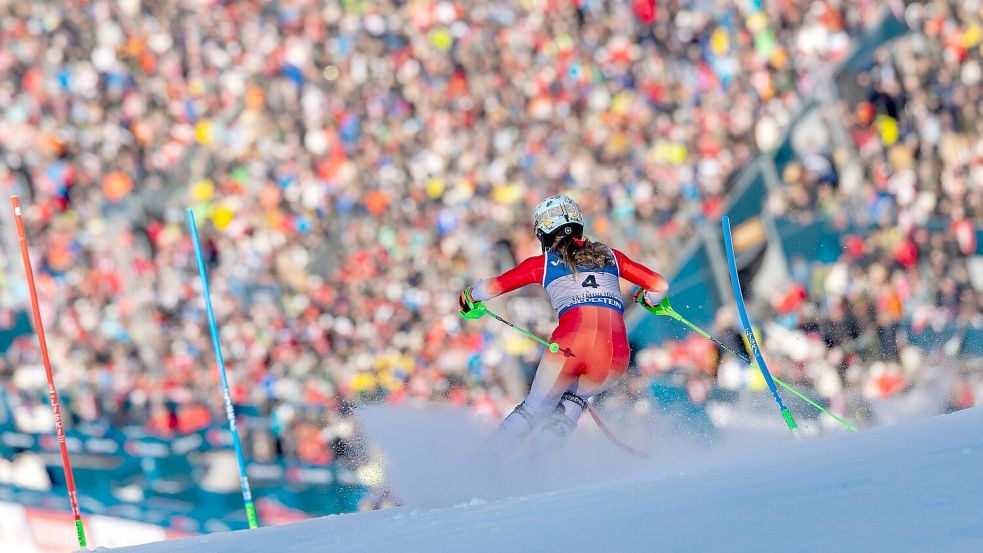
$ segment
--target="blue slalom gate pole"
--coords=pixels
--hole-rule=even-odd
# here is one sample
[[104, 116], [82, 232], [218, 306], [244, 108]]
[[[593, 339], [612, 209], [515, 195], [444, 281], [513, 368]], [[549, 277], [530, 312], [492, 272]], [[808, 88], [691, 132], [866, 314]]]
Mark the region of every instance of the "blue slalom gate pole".
[[244, 501], [249, 527], [251, 530], [258, 526], [256, 511], [247, 477], [244, 458], [238, 433], [233, 405], [227, 379], [226, 370], [220, 344], [219, 336], [211, 301], [207, 274], [198, 233], [192, 209], [186, 209], [189, 229], [193, 242], [212, 341], [220, 376], [225, 410], [227, 417], [240, 473], [241, 490]]
[[730, 221], [728, 215], [722, 218], [723, 235], [728, 262], [731, 282], [737, 308], [743, 330], [756, 362], [779, 408], [788, 428], [795, 438], [799, 438], [799, 431], [792, 415], [781, 399], [772, 376], [762, 356], [753, 331], [743, 298], [732, 240]]

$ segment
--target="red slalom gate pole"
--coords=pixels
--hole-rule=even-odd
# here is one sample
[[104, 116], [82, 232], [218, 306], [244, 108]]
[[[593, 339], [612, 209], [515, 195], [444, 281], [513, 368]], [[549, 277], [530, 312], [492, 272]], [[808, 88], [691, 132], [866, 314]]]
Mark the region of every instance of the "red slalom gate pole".
[[53, 378], [39, 306], [32, 266], [30, 260], [19, 198], [13, 194], [11, 201], [15, 217], [22, 257], [31, 298], [33, 313], [43, 364], [47, 377], [49, 401], [52, 407], [70, 503], [74, 518], [79, 546], [85, 549], [86, 543], [79, 505], [77, 492], [67, 448], [59, 401]]

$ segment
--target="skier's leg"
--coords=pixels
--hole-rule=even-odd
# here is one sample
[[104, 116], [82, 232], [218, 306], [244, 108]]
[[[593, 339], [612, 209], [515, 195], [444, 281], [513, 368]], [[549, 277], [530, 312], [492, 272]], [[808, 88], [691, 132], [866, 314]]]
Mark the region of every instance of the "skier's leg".
[[499, 426], [492, 439], [503, 444], [510, 443], [514, 444], [520, 441], [530, 433], [555, 410], [561, 396], [571, 380], [562, 376], [564, 361], [562, 353], [552, 353], [547, 351], [540, 363], [526, 399], [515, 408]]
[[588, 379], [583, 377], [579, 379], [575, 387], [565, 392], [561, 398], [561, 404], [564, 408], [564, 415], [572, 421], [576, 423], [584, 412], [589, 408], [589, 400], [612, 386], [622, 377], [621, 372], [610, 376], [600, 383], [593, 382]]
[[551, 416], [544, 422], [536, 440], [531, 457], [536, 458], [549, 451], [558, 451], [563, 447], [575, 429], [581, 416], [588, 407], [588, 399], [599, 393], [617, 381], [619, 377], [607, 379], [600, 384], [585, 383], [584, 387], [586, 391], [579, 391], [583, 377], [573, 384], [570, 389], [563, 393], [559, 403]]
[[514, 436], [520, 438], [528, 434], [537, 425], [537, 421], [529, 411], [524, 407], [524, 403], [519, 403], [514, 409], [500, 424], [497, 430], [497, 434]]
[[550, 416], [543, 424], [534, 449], [533, 456], [537, 456], [546, 452], [559, 449], [566, 441], [575, 429], [580, 416], [587, 405], [585, 400], [576, 394], [577, 385], [576, 381], [570, 388], [561, 395], [560, 401]]
[[562, 394], [558, 406], [548, 420], [544, 422], [540, 447], [544, 449], [561, 448], [575, 428], [582, 414], [588, 407], [588, 400], [615, 384], [623, 376], [628, 364], [629, 352], [624, 325], [620, 317], [612, 317], [608, 319], [600, 318], [595, 326], [599, 329], [594, 336], [593, 346], [588, 350], [585, 357], [577, 367], [569, 365], [565, 367], [574, 377], [571, 384]]
[[610, 350], [610, 340], [603, 326], [604, 310], [589, 309], [576, 312], [577, 324], [567, 328], [558, 328], [550, 339], [560, 344], [566, 359], [557, 383], [563, 388], [556, 388], [556, 401], [548, 419], [543, 424], [542, 429], [537, 435], [530, 454], [534, 458], [561, 448], [575, 428], [580, 415], [583, 411], [583, 398], [578, 393], [581, 380], [593, 371], [600, 370], [607, 374], [606, 364], [611, 356], [605, 354]]
[[569, 420], [575, 427], [580, 417], [587, 408], [588, 404], [587, 401], [590, 396], [581, 395], [577, 392], [575, 386], [574, 390], [569, 390], [565, 392], [561, 398], [562, 415]]

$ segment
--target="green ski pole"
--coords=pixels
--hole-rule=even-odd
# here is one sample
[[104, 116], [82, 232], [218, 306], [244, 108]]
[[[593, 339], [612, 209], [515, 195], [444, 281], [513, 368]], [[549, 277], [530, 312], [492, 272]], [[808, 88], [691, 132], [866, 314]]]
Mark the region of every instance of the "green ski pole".
[[516, 325], [494, 313], [486, 307], [485, 312], [492, 317], [500, 322], [505, 324], [529, 338], [547, 347], [550, 352], [555, 353], [559, 351], [559, 345], [554, 342], [549, 342], [545, 340], [525, 329]]
[[[705, 338], [710, 340], [748, 365], [754, 367], [754, 363], [746, 356], [732, 349], [675, 311], [666, 296], [659, 305], [650, 308], [643, 306], [653, 314], [669, 317], [679, 322]], [[855, 432], [859, 430], [850, 422], [834, 414], [777, 377], [772, 377], [776, 383], [811, 406], [834, 419], [848, 430]]]

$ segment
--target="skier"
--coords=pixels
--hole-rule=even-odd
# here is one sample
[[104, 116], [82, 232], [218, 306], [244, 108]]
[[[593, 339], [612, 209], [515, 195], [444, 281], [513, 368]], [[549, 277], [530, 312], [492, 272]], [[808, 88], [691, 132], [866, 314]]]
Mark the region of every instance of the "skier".
[[486, 310], [481, 302], [530, 284], [540, 284], [546, 289], [558, 318], [558, 325], [550, 339], [561, 347], [556, 353], [546, 350], [537, 369], [528, 395], [499, 426], [491, 440], [497, 447], [517, 444], [538, 428], [536, 450], [543, 450], [560, 446], [574, 429], [590, 398], [614, 384], [626, 372], [630, 353], [623, 316], [624, 307], [619, 280], [623, 278], [639, 287], [633, 295], [634, 302], [655, 306], [666, 296], [669, 285], [663, 276], [633, 261], [620, 251], [583, 237], [584, 226], [582, 212], [574, 200], [564, 194], [547, 198], [536, 207], [533, 217], [535, 232], [542, 246], [542, 254], [525, 260], [514, 268], [496, 277], [480, 281], [462, 292], [459, 301], [462, 316], [469, 319], [479, 319]]

